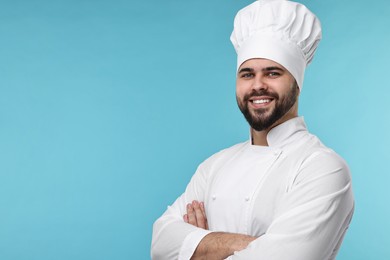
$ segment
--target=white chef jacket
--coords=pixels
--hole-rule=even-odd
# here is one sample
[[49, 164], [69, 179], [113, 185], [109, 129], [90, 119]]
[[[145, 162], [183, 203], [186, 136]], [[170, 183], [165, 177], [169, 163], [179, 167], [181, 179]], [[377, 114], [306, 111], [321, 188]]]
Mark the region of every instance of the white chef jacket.
[[[202, 238], [209, 233], [218, 231], [245, 234], [258, 237], [247, 248], [232, 255], [227, 259], [286, 260], [313, 260], [334, 259], [351, 220], [354, 207], [354, 201], [349, 170], [344, 160], [332, 150], [324, 146], [317, 137], [308, 132], [302, 117], [296, 117], [272, 129], [268, 134], [267, 139], [269, 146], [253, 146], [250, 141], [238, 144], [214, 154], [200, 165], [184, 192], [154, 224], [151, 252], [153, 259], [190, 259]], [[204, 201], [209, 230], [205, 230], [186, 223], [182, 220], [186, 210], [186, 205], [194, 200]]]

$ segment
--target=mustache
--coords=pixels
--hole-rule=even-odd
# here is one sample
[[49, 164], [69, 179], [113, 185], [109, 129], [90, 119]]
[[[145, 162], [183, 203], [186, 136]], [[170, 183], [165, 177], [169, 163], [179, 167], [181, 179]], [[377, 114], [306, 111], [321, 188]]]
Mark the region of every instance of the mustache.
[[243, 99], [246, 103], [250, 98], [254, 97], [259, 96], [268, 96], [275, 99], [279, 99], [279, 95], [277, 93], [266, 91], [268, 90], [252, 90], [252, 92], [248, 94], [245, 95]]

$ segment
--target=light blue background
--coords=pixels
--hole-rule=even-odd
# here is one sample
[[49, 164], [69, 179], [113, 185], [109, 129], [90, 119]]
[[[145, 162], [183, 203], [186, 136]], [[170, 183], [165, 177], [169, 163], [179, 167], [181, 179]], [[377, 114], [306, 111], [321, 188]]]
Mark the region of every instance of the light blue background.
[[[0, 0], [0, 260], [38, 259], [149, 259], [152, 223], [183, 190], [199, 163], [213, 153], [247, 138], [248, 128], [235, 103], [235, 54], [229, 40], [235, 12], [252, 1], [204, 0], [189, 1], [175, 0], [160, 1], [56, 0]], [[390, 141], [389, 90], [390, 4], [386, 1], [302, 1], [318, 15], [323, 25], [323, 38], [313, 64], [308, 68], [300, 103], [300, 114], [304, 116], [310, 130], [347, 160], [352, 172], [356, 203], [355, 217], [337, 259], [390, 259], [389, 152]]]

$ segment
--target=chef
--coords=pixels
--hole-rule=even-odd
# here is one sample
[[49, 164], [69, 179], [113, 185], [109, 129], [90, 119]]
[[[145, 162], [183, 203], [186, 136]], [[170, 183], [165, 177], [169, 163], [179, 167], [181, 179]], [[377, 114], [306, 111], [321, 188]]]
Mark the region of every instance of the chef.
[[246, 142], [240, 143], [214, 154], [200, 165], [183, 193], [154, 224], [151, 253], [153, 259], [203, 259], [312, 260], [335, 259], [353, 214], [354, 202], [349, 169], [344, 160], [307, 130], [303, 117], [298, 116], [298, 100], [303, 87], [305, 69], [312, 60], [321, 37], [321, 26], [317, 17], [302, 4], [284, 0], [259, 0], [237, 12], [231, 39], [237, 53], [236, 97], [238, 106], [250, 126], [250, 138]]

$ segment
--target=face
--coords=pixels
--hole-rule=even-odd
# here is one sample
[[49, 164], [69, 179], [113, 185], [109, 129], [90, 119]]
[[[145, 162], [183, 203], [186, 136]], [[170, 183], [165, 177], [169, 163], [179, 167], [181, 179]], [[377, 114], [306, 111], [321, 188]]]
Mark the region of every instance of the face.
[[238, 105], [241, 111], [252, 128], [257, 131], [268, 130], [277, 125], [282, 123], [287, 120], [297, 116], [297, 101], [299, 94], [299, 90], [296, 82], [293, 76], [281, 65], [273, 61], [265, 59], [251, 59], [244, 62], [239, 68], [236, 83], [236, 96]]

